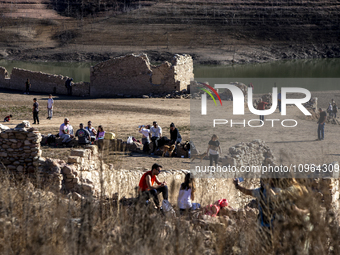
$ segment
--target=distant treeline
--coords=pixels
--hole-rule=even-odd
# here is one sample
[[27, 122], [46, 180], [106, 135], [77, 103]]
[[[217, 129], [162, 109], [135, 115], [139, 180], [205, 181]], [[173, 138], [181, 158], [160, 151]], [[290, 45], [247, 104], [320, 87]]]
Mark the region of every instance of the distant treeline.
[[157, 1], [133, 0], [51, 0], [51, 4], [50, 7], [57, 11], [60, 14], [66, 16], [78, 18], [84, 17], [95, 14], [99, 12], [110, 11], [124, 12], [125, 11], [136, 8], [141, 4], [145, 4], [152, 3]]

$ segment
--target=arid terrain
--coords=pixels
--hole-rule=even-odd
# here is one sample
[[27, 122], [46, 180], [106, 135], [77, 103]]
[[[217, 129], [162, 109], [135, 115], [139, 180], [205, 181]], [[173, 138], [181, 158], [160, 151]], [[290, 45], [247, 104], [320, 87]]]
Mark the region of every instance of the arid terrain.
[[[75, 130], [76, 130], [81, 122], [85, 124], [90, 119], [94, 126], [102, 125], [106, 131], [114, 132], [118, 138], [127, 139], [128, 136], [133, 136], [138, 139], [142, 138], [137, 129], [139, 124], [151, 124], [155, 119], [163, 129], [163, 134], [169, 138], [169, 123], [174, 122], [179, 129], [184, 141], [190, 140], [190, 100], [186, 99], [91, 99], [62, 96], [56, 96], [53, 120], [47, 120], [46, 95], [36, 94], [25, 95], [9, 91], [0, 92], [1, 114], [4, 118], [8, 114], [15, 116], [8, 126], [13, 128], [23, 120], [28, 120], [32, 123], [31, 107], [33, 103], [32, 99], [36, 97], [40, 105], [40, 125], [33, 125], [43, 134], [57, 134], [64, 118], [68, 117]], [[317, 127], [316, 120], [308, 120], [296, 107], [288, 106], [288, 116], [281, 116], [277, 110], [269, 117], [276, 119], [295, 119], [299, 122], [297, 128], [285, 128], [280, 125], [272, 129], [269, 124], [261, 128], [237, 127], [232, 128], [223, 126], [217, 128], [216, 131], [223, 129], [226, 135], [220, 138], [223, 151], [222, 156], [227, 154], [229, 148], [241, 142], [249, 142], [255, 139], [261, 139], [265, 141], [279, 161], [284, 164], [293, 163], [330, 163], [334, 161], [339, 161], [339, 143], [337, 138], [340, 126], [331, 124], [326, 125], [325, 141], [316, 141], [317, 135]], [[115, 166], [124, 169], [147, 169], [155, 162], [161, 163], [166, 169], [189, 169], [189, 159], [148, 156], [139, 154], [125, 155], [119, 157], [112, 154], [105, 158], [108, 164], [119, 159]], [[320, 106], [325, 108], [330, 100], [340, 101], [340, 91], [335, 91], [311, 93], [318, 98]], [[69, 148], [59, 148], [43, 147], [43, 156], [64, 159], [68, 156]], [[259, 118], [246, 110], [245, 120]], [[197, 143], [197, 148], [201, 151], [206, 151], [206, 144]], [[210, 131], [205, 134], [204, 138], [207, 143], [212, 135]], [[236, 118], [232, 116], [230, 109], [226, 115], [226, 119]], [[232, 108], [232, 101], [226, 101], [227, 109]], [[214, 111], [213, 106], [209, 106], [209, 111]], [[198, 105], [200, 105], [200, 100], [194, 100]]]
[[28, 0], [30, 1], [0, 1], [1, 25], [0, 53], [3, 58], [36, 61], [48, 60], [65, 61], [100, 61], [128, 53], [147, 52], [152, 61], [161, 61], [170, 59], [174, 53], [188, 53], [194, 57], [195, 63], [206, 64], [222, 64], [264, 62], [283, 59], [327, 58], [340, 57], [339, 42], [339, 4], [335, 1], [210, 1], [173, 0], [163, 1], [56, 1]]

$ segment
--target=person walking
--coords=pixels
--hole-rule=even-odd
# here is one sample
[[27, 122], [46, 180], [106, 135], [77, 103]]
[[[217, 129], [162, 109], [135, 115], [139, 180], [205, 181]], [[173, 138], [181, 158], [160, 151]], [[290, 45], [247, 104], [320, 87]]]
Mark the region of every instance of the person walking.
[[34, 102], [33, 105], [33, 117], [34, 123], [32, 124], [39, 124], [39, 103], [38, 103], [36, 98], [34, 98], [33, 101]]
[[324, 130], [325, 124], [327, 117], [327, 116], [326, 112], [321, 109], [323, 108], [319, 108], [319, 111], [320, 115], [319, 119], [317, 123], [318, 123], [318, 140], [324, 140]]
[[281, 112], [281, 92], [279, 92], [278, 95], [278, 102], [279, 112]]
[[29, 94], [29, 91], [31, 87], [31, 84], [29, 79], [27, 79], [27, 81], [25, 83], [25, 93], [23, 94]]
[[336, 118], [337, 117], [337, 113], [338, 109], [336, 104], [334, 101], [333, 106], [333, 117]]
[[[265, 102], [260, 98], [259, 101], [257, 108], [259, 110], [265, 110], [265, 106], [269, 103]], [[260, 121], [261, 123], [264, 122], [264, 115], [260, 115]]]
[[49, 98], [47, 102], [47, 106], [48, 114], [47, 120], [48, 119], [50, 120], [52, 117], [53, 113], [53, 109], [54, 99], [53, 101], [52, 96], [50, 93]]
[[329, 103], [329, 105], [327, 109], [327, 113], [328, 112], [330, 117], [332, 117], [333, 113], [333, 110], [332, 103]]
[[210, 166], [213, 166], [213, 161], [215, 162], [215, 166], [217, 166], [219, 158], [219, 153], [222, 153], [221, 146], [220, 148], [220, 143], [219, 143], [217, 135], [213, 134], [213, 135], [211, 138], [211, 139], [208, 144], [207, 155], [209, 155], [210, 162]]

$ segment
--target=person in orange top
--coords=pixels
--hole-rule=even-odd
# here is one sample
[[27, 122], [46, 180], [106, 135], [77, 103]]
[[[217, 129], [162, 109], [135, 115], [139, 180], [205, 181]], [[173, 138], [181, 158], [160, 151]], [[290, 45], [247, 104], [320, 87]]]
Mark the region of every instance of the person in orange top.
[[150, 196], [152, 196], [155, 204], [157, 207], [157, 209], [160, 209], [160, 205], [158, 197], [158, 193], [162, 193], [163, 197], [164, 200], [168, 200], [168, 190], [167, 183], [165, 182], [160, 182], [157, 177], [157, 176], [161, 171], [162, 166], [156, 163], [152, 165], [152, 170], [145, 173], [143, 175], [140, 180], [139, 185], [139, 189], [142, 194], [142, 195], [146, 200], [150, 199]]
[[[269, 103], [262, 101], [261, 97], [259, 100], [258, 106], [257, 104], [257, 109], [260, 110], [265, 110], [265, 106]], [[260, 120], [261, 124], [263, 120], [264, 122], [264, 115], [260, 115]]]

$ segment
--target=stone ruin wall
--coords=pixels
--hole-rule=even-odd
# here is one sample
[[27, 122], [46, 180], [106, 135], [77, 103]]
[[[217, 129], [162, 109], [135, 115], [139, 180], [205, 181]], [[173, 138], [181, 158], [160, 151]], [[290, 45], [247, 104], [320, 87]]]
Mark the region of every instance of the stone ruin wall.
[[[171, 93], [174, 91], [181, 91], [188, 88], [190, 81], [194, 78], [193, 69], [193, 61], [191, 55], [175, 55], [170, 63], [167, 61], [158, 66], [152, 66], [146, 54], [139, 55], [127, 55], [102, 62], [91, 68], [90, 83], [84, 82], [74, 83], [72, 90], [73, 96], [86, 96], [99, 97], [120, 96], [124, 95], [137, 96], [148, 95], [152, 93]], [[13, 68], [10, 78], [6, 69], [0, 66], [0, 88], [15, 89], [13, 90], [25, 91], [25, 83], [28, 78], [32, 85], [30, 91], [51, 94], [67, 94], [65, 83], [68, 77], [64, 76], [32, 71], [18, 68]]]
[[23, 131], [11, 129], [6, 130], [0, 133], [0, 160], [5, 167], [10, 170], [15, 171], [19, 173], [23, 173], [27, 172], [29, 173], [34, 172], [35, 166], [37, 166], [39, 158], [41, 155], [40, 145], [41, 137], [40, 133], [32, 128], [27, 131]]
[[[10, 78], [5, 79], [3, 69], [7, 70], [3, 68], [0, 71], [0, 86], [4, 88], [25, 91], [25, 83], [27, 79], [30, 79], [31, 86], [30, 91], [43, 93], [50, 94], [67, 94], [67, 90], [65, 86], [65, 82], [68, 77], [66, 76], [49, 74], [40, 72], [36, 72], [17, 68], [13, 68]], [[73, 84], [72, 91], [73, 96], [89, 96], [89, 83], [83, 82]]]
[[242, 166], [254, 166], [271, 165], [275, 165], [275, 161], [276, 159], [273, 154], [271, 149], [266, 145], [264, 141], [258, 139], [251, 142], [247, 143], [242, 142], [234, 146], [229, 148], [229, 154], [222, 159], [222, 165], [226, 165], [235, 166], [238, 168]]
[[98, 64], [91, 68], [91, 73], [90, 77], [91, 81], [91, 96], [98, 97], [112, 95], [128, 95], [132, 96], [147, 95], [151, 93], [170, 93], [174, 91], [181, 91], [188, 88], [187, 87], [190, 83], [190, 79], [194, 79], [193, 68], [193, 61], [190, 55], [175, 55], [171, 63], [166, 61], [159, 66], [155, 66], [151, 65], [147, 55], [143, 54], [137, 55], [132, 54], [112, 59]]
[[[135, 190], [144, 171], [136, 170], [115, 170], [112, 165], [102, 164], [97, 146], [89, 145], [82, 149], [73, 149], [67, 161], [41, 157], [40, 143], [42, 134], [32, 128], [27, 130], [23, 129], [19, 130], [11, 129], [0, 132], [0, 162], [12, 173], [31, 175], [35, 180], [39, 179], [41, 185], [54, 191], [72, 194], [72, 196], [91, 195], [99, 196], [102, 191], [105, 196], [112, 197], [117, 193], [120, 198], [137, 196]], [[205, 205], [222, 198], [227, 198], [231, 206], [238, 207], [244, 205], [253, 198], [243, 195], [235, 189], [231, 178], [196, 178], [196, 185], [197, 189], [195, 202]], [[249, 165], [259, 165], [276, 161], [270, 150], [261, 140], [255, 140], [250, 143], [241, 143], [230, 148], [230, 155], [222, 160], [222, 164]], [[320, 179], [317, 185], [318, 190], [322, 192], [326, 208], [339, 209], [339, 198], [340, 184], [338, 178]], [[188, 171], [164, 169], [165, 171], [160, 174], [159, 179], [168, 183], [169, 191], [169, 201], [176, 205], [179, 187]]]
[[10, 78], [9, 78], [7, 70], [3, 67], [0, 67], [0, 86], [1, 88], [5, 88], [9, 89], [10, 87]]
[[[78, 149], [72, 150], [67, 161], [41, 157], [40, 140], [41, 142], [41, 134], [32, 128], [27, 130], [16, 130], [12, 129], [6, 130], [0, 133], [0, 162], [12, 173], [29, 175], [35, 179], [40, 179], [40, 182], [44, 187], [56, 192], [62, 191], [68, 193], [84, 195], [94, 195], [99, 196], [103, 190], [104, 195], [111, 197], [116, 193], [121, 197], [132, 197], [136, 195], [135, 190], [144, 171], [134, 170], [114, 170], [112, 165], [102, 164], [100, 159], [97, 146], [91, 145], [86, 146], [85, 149]], [[196, 201], [205, 204], [215, 201], [222, 198], [228, 198], [233, 206], [237, 206], [237, 200], [233, 197], [236, 193], [231, 179], [199, 179], [196, 181], [197, 189]], [[184, 180], [186, 170], [167, 170], [159, 176], [159, 180], [164, 180], [168, 183], [169, 189], [169, 199], [171, 203], [176, 204], [180, 185]], [[103, 184], [100, 180], [104, 180]]]

